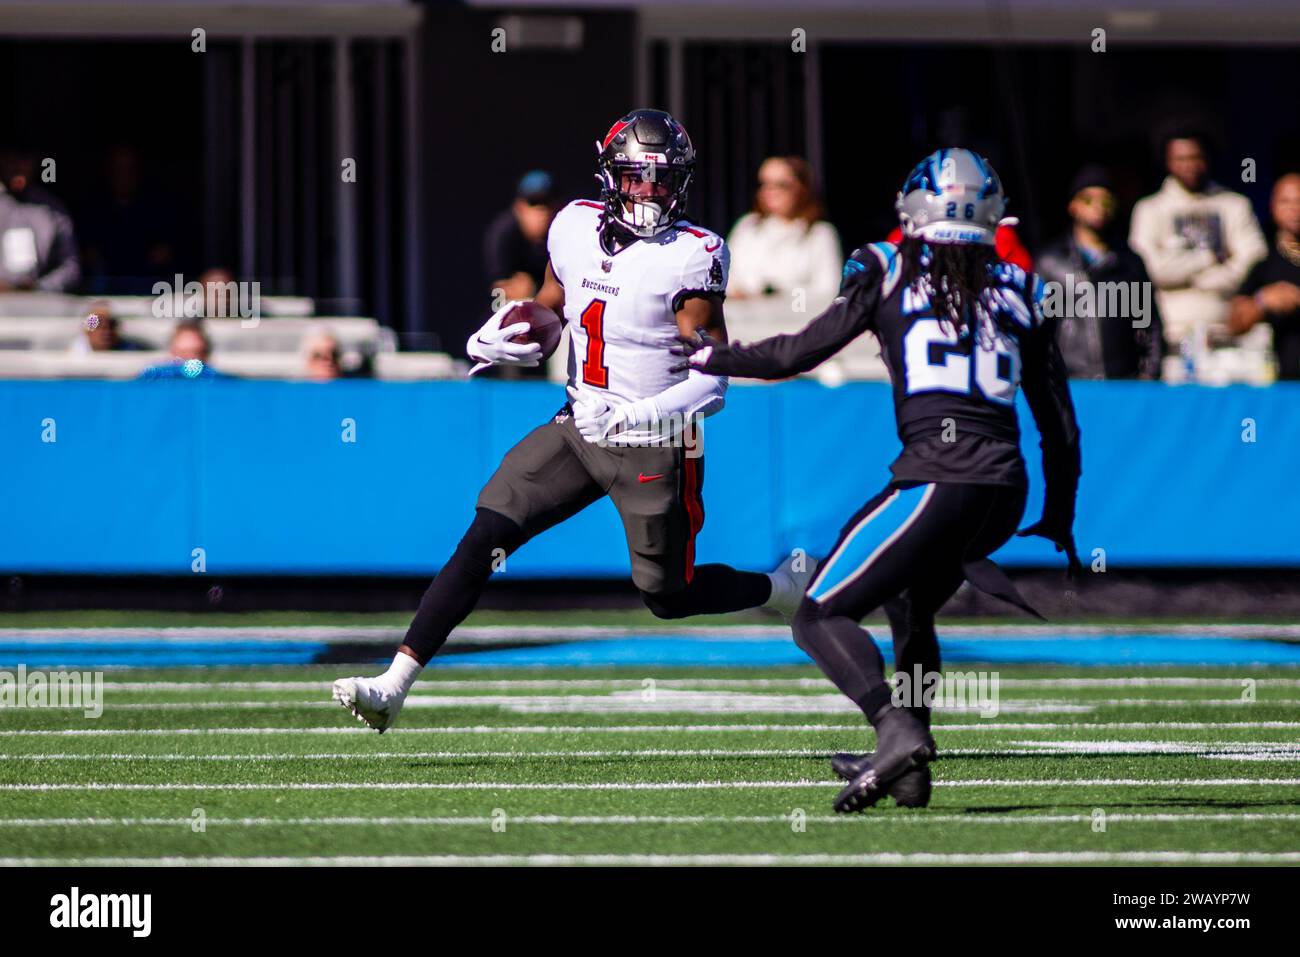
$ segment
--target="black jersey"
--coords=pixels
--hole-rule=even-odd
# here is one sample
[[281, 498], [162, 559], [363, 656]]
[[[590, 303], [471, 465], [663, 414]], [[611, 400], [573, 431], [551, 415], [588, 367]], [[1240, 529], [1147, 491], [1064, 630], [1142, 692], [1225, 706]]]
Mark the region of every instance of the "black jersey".
[[839, 298], [800, 332], [720, 349], [704, 368], [711, 373], [772, 379], [784, 378], [810, 370], [865, 332], [875, 333], [892, 382], [897, 429], [904, 449], [891, 467], [898, 481], [1026, 485], [1014, 401], [1022, 386], [1043, 439], [1044, 470], [1048, 480], [1048, 508], [1071, 519], [1080, 468], [1079, 438], [1065, 367], [1056, 344], [1052, 321], [1042, 314], [1042, 282], [1011, 263], [995, 264], [994, 288], [988, 295], [992, 321], [973, 331], [958, 332], [953, 323], [938, 319], [922, 287], [901, 282], [902, 260], [893, 243], [875, 243], [855, 251], [847, 263]]

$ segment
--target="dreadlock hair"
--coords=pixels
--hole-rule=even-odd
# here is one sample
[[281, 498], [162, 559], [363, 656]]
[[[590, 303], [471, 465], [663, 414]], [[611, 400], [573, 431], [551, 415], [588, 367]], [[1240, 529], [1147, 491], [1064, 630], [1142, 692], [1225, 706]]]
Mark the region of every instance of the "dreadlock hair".
[[[899, 243], [902, 260], [902, 283], [906, 286], [917, 285], [929, 298], [935, 315], [941, 323], [953, 325], [959, 336], [977, 319], [976, 308], [988, 315], [987, 300], [984, 293], [998, 285], [993, 267], [1000, 261], [994, 246], [974, 243], [927, 243], [915, 237], [906, 237]], [[997, 316], [988, 316], [997, 324]], [[978, 326], [970, 331], [980, 331]]]

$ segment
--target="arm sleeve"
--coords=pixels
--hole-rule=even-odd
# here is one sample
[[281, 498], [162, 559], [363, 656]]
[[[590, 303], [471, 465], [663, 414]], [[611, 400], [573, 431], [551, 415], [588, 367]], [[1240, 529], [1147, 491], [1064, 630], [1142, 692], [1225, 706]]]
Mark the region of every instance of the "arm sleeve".
[[1041, 437], [1042, 461], [1046, 490], [1043, 519], [1067, 529], [1073, 524], [1075, 501], [1081, 469], [1080, 435], [1068, 383], [1067, 371], [1056, 340], [1055, 319], [1044, 318], [1041, 324], [1026, 337], [1022, 376], [1022, 387]]
[[81, 279], [81, 267], [72, 219], [64, 213], [54, 213], [54, 234], [46, 270], [35, 282], [35, 288], [42, 291], [67, 293], [75, 290]]
[[811, 370], [863, 333], [870, 330], [881, 298], [883, 270], [875, 254], [860, 249], [847, 263], [839, 295], [830, 306], [796, 333], [774, 336], [749, 345], [733, 345], [715, 352], [708, 365], [710, 373], [766, 379], [783, 379]]
[[638, 421], [655, 422], [679, 416], [683, 420], [708, 417], [722, 410], [729, 381], [726, 377], [718, 377], [691, 370], [686, 378], [652, 397], [633, 404], [643, 406], [637, 410], [635, 417]]

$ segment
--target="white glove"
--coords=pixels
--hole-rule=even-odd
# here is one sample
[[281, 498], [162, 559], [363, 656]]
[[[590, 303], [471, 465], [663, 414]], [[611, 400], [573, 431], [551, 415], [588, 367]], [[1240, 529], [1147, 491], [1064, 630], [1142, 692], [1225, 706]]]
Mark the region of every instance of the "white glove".
[[509, 312], [522, 301], [512, 299], [498, 309], [479, 330], [470, 337], [466, 346], [466, 353], [477, 362], [470, 370], [470, 376], [494, 364], [528, 367], [534, 367], [540, 364], [542, 356], [542, 346], [536, 342], [520, 343], [509, 341], [515, 336], [529, 331], [530, 326], [526, 321], [503, 326]]
[[570, 385], [567, 390], [570, 397], [575, 426], [586, 442], [594, 444], [606, 444], [607, 438], [656, 420], [657, 416], [653, 402], [649, 400], [612, 405], [598, 398], [585, 396]]

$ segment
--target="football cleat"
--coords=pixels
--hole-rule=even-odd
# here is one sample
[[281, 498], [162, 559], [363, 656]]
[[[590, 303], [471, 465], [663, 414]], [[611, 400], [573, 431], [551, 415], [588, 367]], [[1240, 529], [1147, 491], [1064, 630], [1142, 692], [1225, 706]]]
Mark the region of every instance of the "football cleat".
[[908, 772], [924, 768], [935, 756], [934, 741], [922, 722], [907, 710], [889, 705], [876, 720], [878, 744], [870, 762], [865, 764], [835, 799], [833, 806], [837, 813], [859, 812], [873, 806], [888, 793], [888, 786]]
[[[915, 808], [927, 807], [931, 796], [932, 784], [931, 772], [928, 765], [921, 768], [909, 770], [887, 785], [886, 792], [900, 807]], [[869, 766], [874, 755], [872, 753], [856, 754], [840, 752], [832, 756], [831, 763], [834, 773], [843, 780], [851, 781], [864, 771]]]
[[333, 698], [350, 710], [357, 720], [382, 733], [394, 724], [404, 703], [405, 695], [393, 693], [376, 679], [359, 677], [336, 679], [332, 690]]
[[[772, 585], [771, 595], [764, 606], [779, 612], [788, 622], [792, 619], [818, 567], [818, 561], [810, 556], [801, 554], [786, 559], [769, 575]], [[796, 570], [796, 565], [801, 566], [801, 570]]]

